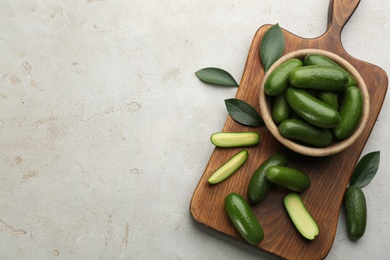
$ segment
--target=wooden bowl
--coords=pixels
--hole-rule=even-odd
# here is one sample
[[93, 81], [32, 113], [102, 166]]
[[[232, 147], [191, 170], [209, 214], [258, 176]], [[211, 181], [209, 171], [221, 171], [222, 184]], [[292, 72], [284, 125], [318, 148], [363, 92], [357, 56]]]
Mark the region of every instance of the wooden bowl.
[[[276, 139], [286, 147], [300, 154], [316, 157], [326, 156], [338, 153], [351, 146], [362, 133], [366, 125], [368, 119], [370, 106], [369, 101], [369, 94], [367, 88], [363, 79], [359, 73], [351, 64], [341, 57], [333, 53], [318, 49], [302, 49], [286, 54], [276, 61], [268, 70], [263, 79], [260, 89], [259, 102], [260, 100], [260, 112], [267, 128]], [[319, 54], [331, 59], [352, 75], [356, 79], [357, 87], [361, 90], [363, 98], [363, 109], [360, 121], [354, 133], [349, 138], [339, 141], [335, 141], [327, 147], [321, 148], [306, 146], [303, 144], [295, 142], [282, 136], [279, 132], [278, 126], [274, 122], [271, 116], [271, 98], [264, 91], [264, 83], [271, 72], [277, 67], [286, 61], [293, 58], [298, 58], [302, 60], [308, 54]]]

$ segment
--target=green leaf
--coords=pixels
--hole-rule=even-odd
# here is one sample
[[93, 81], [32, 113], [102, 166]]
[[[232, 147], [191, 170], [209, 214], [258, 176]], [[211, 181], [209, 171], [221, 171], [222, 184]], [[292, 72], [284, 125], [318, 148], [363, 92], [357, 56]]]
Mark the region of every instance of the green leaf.
[[207, 67], [209, 68], [204, 68], [195, 72], [196, 76], [202, 81], [206, 83], [216, 85], [229, 86], [238, 87], [237, 83], [230, 73], [222, 69], [213, 67]]
[[244, 125], [256, 127], [259, 126], [264, 126], [264, 122], [263, 120], [257, 111], [250, 105], [244, 101], [238, 99], [232, 98], [234, 99], [227, 99], [225, 100], [225, 104], [230, 116], [237, 122]]
[[279, 24], [275, 24], [267, 30], [263, 37], [261, 42], [260, 49], [261, 60], [265, 73], [270, 68], [273, 63], [281, 57], [285, 48], [285, 41], [284, 36], [280, 27]]
[[377, 152], [372, 152], [362, 157], [355, 168], [350, 180], [350, 186], [356, 186], [362, 188], [369, 184], [376, 174], [379, 167], [380, 157], [380, 151], [375, 151]]

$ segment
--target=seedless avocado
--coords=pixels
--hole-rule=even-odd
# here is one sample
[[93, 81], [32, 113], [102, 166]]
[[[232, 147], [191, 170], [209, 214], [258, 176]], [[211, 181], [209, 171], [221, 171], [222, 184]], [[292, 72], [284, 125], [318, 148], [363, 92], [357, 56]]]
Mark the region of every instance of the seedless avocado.
[[349, 186], [346, 191], [344, 198], [344, 206], [346, 214], [347, 225], [347, 229], [350, 239], [355, 241], [359, 239], [364, 235], [366, 227], [367, 217], [367, 209], [365, 196], [361, 188], [354, 186]]
[[303, 119], [313, 125], [322, 128], [332, 128], [338, 125], [340, 121], [340, 116], [338, 112], [331, 107], [325, 103], [314, 97], [304, 90], [290, 87], [286, 91], [286, 99], [291, 108]]
[[299, 195], [296, 193], [290, 193], [284, 197], [284, 204], [287, 211], [293, 223], [297, 229], [301, 234], [303, 236], [307, 239], [312, 240], [319, 234], [319, 230], [318, 226], [316, 222], [313, 218], [308, 211]]
[[208, 182], [211, 184], [216, 184], [222, 182], [239, 169], [246, 161], [248, 157], [248, 153], [247, 150], [242, 150], [236, 154], [232, 157], [224, 164], [219, 168], [209, 177]]
[[346, 71], [339, 65], [335, 62], [328, 58], [322, 55], [318, 54], [309, 54], [304, 58], [303, 62], [304, 66], [315, 65], [329, 66], [333, 66], [339, 68], [345, 72], [348, 76], [348, 80], [347, 87], [354, 86], [356, 85], [356, 81], [354, 77]]
[[289, 75], [292, 70], [299, 67], [302, 67], [303, 64], [301, 60], [294, 58], [285, 62], [277, 67], [276, 69], [271, 72], [269, 76], [268, 76], [264, 85], [264, 89], [265, 93], [271, 96], [275, 96], [279, 95], [284, 92], [287, 87], [288, 87]]
[[307, 145], [314, 147], [325, 147], [331, 144], [333, 140], [333, 137], [329, 129], [324, 129], [318, 128], [300, 119], [287, 119], [282, 122], [279, 126], [279, 130], [280, 134], [284, 137], [292, 140], [299, 141]]
[[232, 223], [237, 230], [244, 239], [249, 243], [253, 245], [257, 245], [263, 240], [264, 236], [263, 230], [258, 221], [247, 202], [245, 200], [240, 194], [233, 192], [226, 196], [225, 201], [225, 208], [228, 215]]
[[289, 75], [289, 83], [293, 86], [300, 88], [309, 89], [314, 89], [332, 91], [339, 91], [343, 90], [347, 87], [348, 79], [348, 75], [343, 71], [336, 67], [316, 65], [309, 66], [304, 66], [294, 69]]
[[265, 175], [266, 171], [269, 167], [278, 165], [282, 166], [286, 166], [288, 163], [288, 159], [286, 155], [282, 153], [277, 153], [268, 158], [267, 160], [262, 163], [252, 176], [248, 186], [247, 193], [248, 199], [250, 203], [255, 204], [260, 203], [265, 197], [268, 192], [272, 187], [272, 183], [266, 180]]
[[272, 183], [279, 185], [296, 192], [302, 192], [306, 190], [310, 187], [311, 183], [310, 177], [304, 172], [290, 167], [282, 166], [270, 166], [266, 171], [265, 175], [266, 179]]
[[289, 118], [291, 109], [285, 97], [285, 94], [283, 93], [274, 98], [272, 106], [272, 111], [271, 116], [274, 122], [278, 125], [283, 121]]
[[260, 137], [258, 133], [256, 132], [219, 132], [211, 135], [210, 139], [213, 144], [218, 147], [226, 148], [237, 147], [248, 146], [252, 146], [256, 145], [260, 141]]
[[359, 88], [353, 86], [346, 89], [344, 93], [343, 101], [339, 112], [340, 116], [340, 123], [333, 129], [333, 133], [336, 138], [340, 140], [345, 139], [352, 135], [356, 129], [359, 123], [362, 114], [363, 106], [363, 100], [361, 92]]
[[331, 107], [335, 110], [338, 111], [339, 109], [339, 98], [337, 94], [337, 93], [329, 91], [322, 91], [318, 93], [318, 99], [325, 103]]

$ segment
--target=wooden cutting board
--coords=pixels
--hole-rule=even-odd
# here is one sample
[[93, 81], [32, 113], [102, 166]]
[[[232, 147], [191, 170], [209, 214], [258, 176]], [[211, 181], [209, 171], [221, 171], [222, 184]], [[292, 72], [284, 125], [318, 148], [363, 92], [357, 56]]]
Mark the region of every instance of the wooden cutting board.
[[[351, 63], [361, 74], [368, 88], [370, 96], [370, 117], [366, 128], [362, 135], [353, 146], [338, 154], [326, 157], [309, 157], [297, 154], [284, 148], [269, 132], [264, 126], [256, 128], [243, 126], [237, 123], [228, 116], [222, 131], [226, 132], [257, 131], [262, 138], [258, 146], [246, 148], [249, 153], [249, 158], [243, 167], [224, 182], [213, 186], [208, 184], [207, 180], [210, 175], [233, 155], [238, 152], [240, 148], [227, 149], [215, 148], [200, 180], [193, 194], [190, 206], [190, 211], [195, 221], [205, 227], [246, 243], [235, 229], [228, 218], [224, 206], [224, 199], [230, 192], [236, 192], [246, 197], [246, 190], [251, 177], [260, 164], [272, 155], [278, 152], [284, 152], [290, 159], [289, 166], [305, 171], [310, 177], [312, 181], [311, 187], [300, 195], [306, 206], [318, 224], [320, 231], [319, 236], [313, 241], [306, 240], [298, 233], [288, 216], [283, 204], [283, 198], [289, 192], [285, 189], [274, 187], [268, 194], [264, 201], [252, 208], [260, 223], [263, 228], [265, 235], [264, 239], [257, 247], [262, 251], [287, 259], [322, 259], [326, 257], [332, 246], [335, 237], [338, 219], [343, 196], [351, 175], [374, 125], [378, 116], [386, 94], [388, 85], [388, 76], [381, 68], [350, 56], [344, 49], [341, 43], [341, 32], [344, 26], [358, 5], [361, 0], [331, 0], [328, 15], [328, 29], [322, 36], [312, 39], [301, 38], [283, 29], [286, 45], [284, 54], [299, 49], [310, 48], [324, 49], [339, 55]], [[250, 48], [240, 86], [236, 94], [236, 98], [246, 101], [259, 111], [258, 99], [259, 95], [259, 87], [264, 75], [259, 53], [259, 48], [263, 35], [271, 25], [263, 25], [256, 33]]]

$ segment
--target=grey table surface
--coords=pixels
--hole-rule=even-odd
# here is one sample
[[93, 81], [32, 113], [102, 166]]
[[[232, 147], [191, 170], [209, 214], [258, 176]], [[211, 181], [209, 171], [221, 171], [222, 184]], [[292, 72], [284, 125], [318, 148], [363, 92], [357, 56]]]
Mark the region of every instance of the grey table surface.
[[[194, 72], [204, 67], [214, 66], [225, 69], [240, 81], [250, 44], [257, 29], [264, 24], [276, 24], [302, 37], [317, 37], [326, 30], [328, 1], [314, 0], [180, 1], [160, 0], [81, 0], [77, 1], [53, 0], [1, 0], [0, 8], [0, 259], [275, 259], [264, 253], [199, 228], [191, 218], [189, 210], [190, 199], [214, 148], [209, 141], [210, 134], [221, 130], [227, 116], [224, 99], [234, 97], [237, 89], [214, 87], [204, 84], [195, 77]], [[381, 150], [381, 163], [376, 178], [364, 189], [368, 206], [368, 222], [365, 236], [356, 243], [348, 240], [344, 216], [340, 214], [336, 238], [327, 259], [388, 259], [390, 254], [390, 197], [389, 152], [390, 107], [387, 97], [363, 153]], [[389, 18], [390, 2], [383, 0], [363, 0], [342, 32], [342, 42], [348, 53], [357, 58], [375, 64], [390, 73], [390, 22]]]

